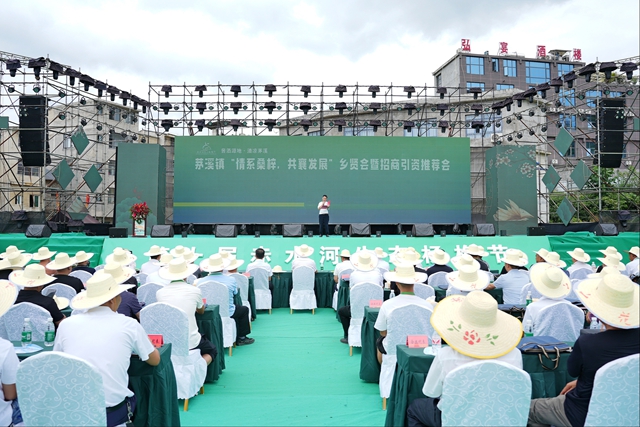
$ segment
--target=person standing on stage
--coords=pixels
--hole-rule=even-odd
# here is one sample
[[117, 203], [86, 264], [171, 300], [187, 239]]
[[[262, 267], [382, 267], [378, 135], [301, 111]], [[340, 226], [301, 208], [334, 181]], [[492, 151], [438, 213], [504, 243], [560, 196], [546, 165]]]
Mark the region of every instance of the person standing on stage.
[[322, 195], [322, 201], [318, 203], [319, 217], [319, 234], [321, 237], [324, 233], [328, 238], [329, 234], [329, 212], [330, 202], [327, 198], [327, 195]]

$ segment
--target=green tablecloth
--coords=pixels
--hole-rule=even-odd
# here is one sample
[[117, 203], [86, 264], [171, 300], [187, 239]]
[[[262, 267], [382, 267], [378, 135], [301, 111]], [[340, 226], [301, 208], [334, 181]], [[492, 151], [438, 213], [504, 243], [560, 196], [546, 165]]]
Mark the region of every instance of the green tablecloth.
[[[501, 288], [497, 288], [485, 292], [489, 293], [498, 303], [499, 304], [503, 304], [503, 292]], [[438, 288], [435, 289], [436, 301], [440, 301], [446, 297], [446, 290]]]
[[378, 364], [376, 352], [375, 343], [380, 335], [378, 331], [374, 327], [379, 312], [379, 308], [375, 308], [365, 307], [363, 321], [361, 329], [361, 342], [362, 348], [361, 352], [360, 373], [360, 379], [366, 382], [378, 383], [380, 374], [380, 365]]
[[[272, 294], [272, 308], [289, 308], [289, 296], [292, 289], [292, 272], [283, 272], [281, 273], [273, 273], [272, 280], [273, 289]], [[317, 301], [318, 308], [328, 307], [332, 307], [333, 289], [334, 282], [333, 279], [333, 272], [329, 271], [318, 271], [315, 275], [315, 284], [314, 289]]]
[[[350, 285], [349, 281], [347, 281], [340, 279], [339, 283], [337, 303], [336, 311], [345, 306], [350, 305]], [[336, 319], [340, 320], [338, 315], [336, 312]]]
[[[422, 390], [426, 376], [435, 356], [424, 354], [423, 349], [412, 349], [400, 344], [397, 348], [397, 368], [394, 378], [390, 396], [388, 400], [385, 427], [395, 426], [402, 427], [406, 426], [406, 410], [408, 406], [414, 399], [424, 397]], [[523, 368], [530, 374], [532, 382], [532, 398], [556, 397], [567, 383], [574, 379], [567, 374], [567, 361], [570, 353], [562, 353], [559, 367], [553, 371], [547, 371], [543, 369], [537, 355], [531, 354], [523, 354]]]
[[210, 383], [218, 380], [220, 374], [225, 367], [223, 340], [223, 330], [222, 321], [219, 314], [219, 305], [209, 305], [203, 314], [196, 313], [196, 320], [199, 332], [205, 335], [212, 343], [216, 345], [218, 352], [216, 359], [208, 366], [205, 382]]

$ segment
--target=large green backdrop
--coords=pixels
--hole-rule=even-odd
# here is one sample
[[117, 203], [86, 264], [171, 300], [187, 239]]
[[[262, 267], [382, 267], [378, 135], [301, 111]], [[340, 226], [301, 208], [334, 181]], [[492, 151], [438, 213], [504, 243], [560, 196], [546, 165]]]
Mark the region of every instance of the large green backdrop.
[[176, 137], [175, 159], [174, 223], [308, 223], [317, 221], [317, 205], [323, 194], [327, 194], [331, 203], [331, 223], [423, 223], [469, 223], [471, 219], [470, 184], [470, 154], [468, 138], [341, 137], [319, 138], [234, 136], [230, 137]]

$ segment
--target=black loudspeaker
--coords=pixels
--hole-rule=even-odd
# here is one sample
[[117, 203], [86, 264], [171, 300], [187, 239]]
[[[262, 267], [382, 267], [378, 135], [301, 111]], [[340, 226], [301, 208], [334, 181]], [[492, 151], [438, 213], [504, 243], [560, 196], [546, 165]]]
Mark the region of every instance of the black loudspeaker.
[[84, 224], [84, 230], [86, 235], [91, 236], [109, 236], [109, 230], [112, 224], [97, 223], [99, 224]]
[[47, 98], [43, 96], [20, 96], [19, 101], [19, 126], [20, 128], [19, 141], [23, 165], [27, 167], [33, 166], [42, 167], [50, 164], [51, 160], [47, 135], [46, 118], [47, 102]]
[[352, 237], [370, 237], [371, 233], [370, 224], [364, 223], [355, 223], [350, 225], [349, 230], [349, 235]]
[[237, 235], [237, 226], [235, 225], [221, 224], [215, 226], [215, 237], [232, 238], [236, 237]]
[[412, 232], [413, 236], [418, 237], [433, 237], [435, 233], [434, 229], [432, 224], [428, 223], [423, 223], [421, 224], [414, 224], [412, 228]]
[[283, 232], [282, 230], [283, 237], [302, 237], [304, 234], [304, 226], [301, 224], [284, 224], [283, 227]]
[[598, 224], [595, 229], [594, 231], [597, 236], [617, 236], [618, 234], [618, 230], [615, 224], [605, 223], [601, 224]]
[[153, 225], [151, 231], [151, 237], [174, 237], [174, 233], [173, 226], [171, 225]]
[[474, 224], [473, 227], [473, 231], [474, 236], [495, 236], [496, 234], [495, 228], [493, 224], [489, 223], [484, 223], [486, 224]]
[[544, 227], [527, 227], [527, 236], [544, 236], [546, 235]]
[[[604, 168], [619, 168], [621, 164], [624, 142], [624, 129], [626, 120], [625, 111], [625, 101], [623, 97], [618, 99], [600, 99], [600, 125], [601, 133], [600, 156], [600, 166]], [[593, 162], [598, 163], [598, 158], [596, 155]]]
[[109, 229], [109, 237], [112, 238], [126, 238], [127, 236], [127, 230], [129, 230], [125, 227], [112, 227], [110, 228]]
[[27, 227], [25, 234], [26, 237], [33, 237], [37, 238], [46, 237], [50, 237], [52, 232], [50, 228], [46, 225], [38, 224], [32, 224]]

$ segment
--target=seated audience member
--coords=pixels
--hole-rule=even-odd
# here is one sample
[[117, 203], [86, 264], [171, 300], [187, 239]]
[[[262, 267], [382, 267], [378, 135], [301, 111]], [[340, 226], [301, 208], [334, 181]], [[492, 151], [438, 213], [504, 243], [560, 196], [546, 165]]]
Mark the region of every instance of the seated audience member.
[[[200, 263], [200, 267], [201, 271], [209, 273], [209, 275], [197, 280], [198, 285], [209, 282], [218, 282], [227, 286], [229, 293], [229, 316], [235, 320], [237, 332], [235, 344], [239, 346], [253, 344], [255, 340], [247, 336], [251, 332], [250, 323], [250, 311], [248, 307], [234, 304], [234, 297], [238, 292], [236, 280], [233, 277], [223, 274], [223, 270], [229, 269], [229, 271], [234, 271], [243, 263], [232, 256], [228, 257], [229, 261], [225, 261], [220, 254], [214, 254]], [[231, 265], [226, 262], [233, 262]], [[241, 264], [237, 265], [238, 261]]]
[[9, 280], [19, 286], [23, 288], [18, 294], [15, 303], [28, 302], [39, 306], [45, 309], [49, 312], [56, 328], [65, 317], [61, 312], [58, 304], [60, 304], [68, 306], [68, 299], [57, 297], [58, 303], [53, 298], [49, 296], [42, 295], [41, 291], [46, 285], [56, 281], [55, 277], [47, 275], [44, 267], [39, 264], [31, 264], [23, 270], [16, 270], [10, 276]]
[[423, 267], [423, 261], [422, 256], [415, 248], [411, 247], [407, 247], [397, 252], [392, 258], [392, 262], [395, 264], [401, 263], [405, 263], [414, 265], [415, 271], [419, 273], [426, 273], [426, 271]]
[[[422, 391], [427, 398], [415, 399], [407, 409], [408, 426], [441, 426], [441, 412], [438, 405], [440, 401], [452, 397], [442, 396], [443, 383], [446, 375], [456, 368], [472, 362], [489, 359], [507, 363], [522, 370], [522, 356], [517, 347], [522, 335], [522, 327], [518, 319], [499, 310], [496, 301], [487, 293], [480, 291], [474, 291], [465, 296], [457, 295], [448, 297], [435, 306], [431, 319], [431, 324], [449, 346], [443, 346], [435, 357], [427, 375]], [[475, 340], [469, 340], [465, 331], [472, 331], [471, 336], [475, 335]], [[490, 335], [494, 339], [487, 339]]]
[[[158, 270], [148, 275], [145, 284], [153, 283], [164, 286], [171, 282], [160, 277], [159, 272], [159, 268]], [[160, 255], [160, 262], [161, 266], [167, 265], [173, 258], [172, 254], [167, 253]]]
[[624, 275], [628, 277], [629, 276], [627, 271], [626, 266], [621, 260], [621, 255], [620, 258], [608, 254], [603, 258], [597, 258], [602, 264], [602, 266], [608, 267], [612, 267], [617, 269]]
[[78, 251], [74, 257], [76, 261], [76, 265], [73, 269], [73, 271], [80, 270], [85, 271], [91, 274], [95, 274], [95, 268], [89, 266], [90, 260], [94, 255], [94, 253], [82, 251]]
[[374, 251], [375, 254], [378, 258], [378, 264], [377, 268], [381, 275], [383, 275], [387, 272], [390, 271], [390, 267], [389, 262], [385, 261], [385, 258], [389, 257], [388, 256], [388, 254], [380, 247], [376, 247]]
[[272, 269], [270, 265], [265, 261], [265, 252], [263, 248], [257, 248], [255, 251], [255, 261], [248, 264], [246, 268], [246, 272], [250, 274], [252, 270], [259, 268], [268, 271], [269, 282], [269, 286], [270, 290], [273, 290], [273, 285], [271, 282], [272, 273]]
[[489, 284], [489, 275], [480, 269], [480, 263], [470, 255], [465, 254], [455, 258], [455, 262], [452, 260], [457, 270], [452, 272], [446, 273], [446, 280], [448, 284], [447, 295], [458, 294], [466, 295], [470, 292], [478, 290], [484, 290]]
[[85, 289], [82, 281], [75, 277], [69, 276], [76, 261], [75, 258], [69, 257], [68, 253], [60, 252], [56, 254], [56, 255], [53, 261], [47, 264], [46, 268], [49, 270], [54, 271], [55, 283], [61, 283], [70, 286], [75, 289], [78, 294]]
[[37, 250], [39, 251], [32, 255], [32, 259], [45, 267], [46, 274], [51, 275], [55, 272], [46, 270], [46, 265], [50, 263], [52, 257], [58, 252], [54, 251], [50, 251], [47, 247], [42, 247]]
[[[16, 382], [17, 371], [19, 363], [13, 344], [5, 339], [0, 338], [0, 395], [3, 399], [0, 399], [0, 425], [9, 426], [13, 426], [12, 413], [12, 400], [17, 399]], [[18, 291], [15, 285], [5, 280], [0, 280], [0, 317], [6, 313], [11, 308], [17, 295]]]
[[158, 271], [162, 267], [162, 263], [160, 262], [160, 258], [166, 251], [158, 245], [152, 245], [149, 250], [143, 254], [151, 259], [143, 264], [140, 269], [140, 273], [148, 275]]
[[31, 254], [25, 254], [21, 252], [17, 251], [13, 251], [5, 256], [0, 262], [0, 279], [7, 280], [12, 272], [16, 270], [20, 270], [24, 268], [31, 259]]
[[526, 256], [522, 251], [515, 249], [508, 249], [505, 253], [503, 261], [506, 274], [501, 275], [495, 280], [493, 284], [489, 284], [486, 289], [490, 290], [498, 288], [503, 290], [503, 300], [504, 304], [520, 304], [520, 296], [523, 287], [531, 281], [529, 271], [525, 270], [528, 260]]
[[[595, 334], [581, 334], [574, 345], [567, 363], [567, 374], [578, 379], [568, 383], [557, 397], [536, 399], [531, 401], [528, 425], [584, 426], [593, 389], [595, 375], [600, 368], [611, 361], [640, 352], [639, 305], [639, 288], [626, 277], [620, 274], [609, 274], [602, 276], [584, 280], [578, 284], [577, 295], [586, 308], [603, 323], [605, 330]], [[633, 410], [633, 408], [621, 408], [621, 410]]]
[[484, 256], [488, 256], [488, 254], [483, 247], [475, 244], [471, 244], [464, 250], [464, 254], [465, 253], [472, 256], [475, 260], [479, 262], [481, 270], [489, 272], [489, 264], [482, 259]]
[[[380, 309], [379, 314], [374, 326], [376, 330], [380, 331], [380, 337], [376, 343], [378, 363], [382, 364], [382, 355], [386, 354], [385, 343], [385, 338], [387, 334], [388, 325], [388, 319], [391, 312], [397, 308], [409, 305], [418, 305], [433, 311], [433, 305], [428, 301], [416, 296], [413, 291], [415, 283], [422, 283], [425, 279], [425, 273], [419, 273], [415, 271], [413, 264], [397, 264], [394, 272], [388, 272], [384, 277], [385, 280], [396, 283], [401, 293], [397, 297], [384, 301]], [[345, 336], [348, 330], [348, 322], [345, 331]]]
[[530, 319], [534, 330], [538, 321], [540, 311], [544, 308], [557, 304], [572, 304], [564, 298], [570, 293], [572, 288], [569, 277], [559, 268], [543, 262], [535, 264], [530, 271], [530, 278], [534, 288], [543, 296], [527, 306], [522, 322], [524, 326]]
[[166, 303], [180, 309], [186, 313], [189, 323], [189, 349], [193, 350], [196, 349], [200, 350], [201, 355], [208, 365], [214, 360], [218, 353], [215, 344], [211, 343], [205, 335], [200, 333], [197, 324], [195, 316], [196, 312], [203, 315], [205, 308], [202, 298], [202, 293], [198, 288], [185, 282], [186, 278], [197, 270], [198, 266], [193, 264], [187, 263], [182, 257], [173, 259], [168, 265], [162, 267], [159, 271], [160, 276], [165, 279], [171, 282], [157, 291], [156, 296], [157, 302]]
[[[572, 251], [567, 251], [567, 254], [571, 257], [572, 261], [572, 265], [567, 268], [570, 278], [574, 279], [574, 273], [581, 270], [588, 270], [589, 272], [593, 272], [591, 267], [588, 263], [591, 259], [589, 255], [581, 248], [576, 248]], [[577, 278], [582, 278], [581, 276]]]
[[435, 250], [430, 252], [429, 257], [431, 261], [434, 265], [430, 267], [425, 271], [428, 276], [438, 272], [443, 272], [448, 273], [453, 271], [452, 267], [448, 265], [450, 257], [444, 250], [440, 249]]
[[542, 248], [539, 250], [534, 252], [535, 254], [535, 263], [530, 266], [532, 267], [537, 263], [544, 263], [545, 261], [543, 257], [547, 255], [549, 252], [547, 249], [543, 248]]
[[8, 257], [10, 255], [14, 253], [24, 253], [25, 251], [26, 250], [19, 249], [14, 245], [9, 245], [5, 250], [5, 252], [1, 253], [0, 254], [0, 259], [4, 259]]
[[626, 264], [626, 270], [629, 275], [630, 279], [636, 283], [640, 283], [640, 249], [638, 246], [634, 246], [628, 251], [628, 255], [630, 262]]
[[[128, 291], [120, 294], [121, 302], [117, 309], [117, 312], [126, 316], [139, 320], [139, 313], [142, 308], [136, 296], [132, 291], [135, 287], [131, 287]], [[117, 284], [131, 284], [126, 281], [135, 275], [135, 271], [128, 267], [112, 262], [105, 265], [102, 271], [112, 276]]]
[[383, 277], [377, 269], [378, 259], [372, 251], [365, 250], [361, 250], [350, 256], [350, 261], [353, 266], [354, 270], [351, 274], [349, 286], [352, 287], [362, 282], [374, 283], [383, 286]]
[[136, 271], [136, 263], [137, 257], [128, 250], [126, 250], [120, 247], [116, 247], [112, 253], [108, 255], [105, 259], [105, 263], [117, 262], [121, 265], [126, 266]]
[[311, 268], [314, 272], [317, 271], [317, 267], [315, 261], [309, 258], [313, 253], [314, 249], [305, 244], [298, 246], [294, 247], [294, 252], [296, 256], [292, 263], [292, 271], [301, 266], [306, 266]]
[[349, 250], [343, 249], [340, 254], [341, 262], [337, 264], [334, 270], [334, 281], [337, 286], [340, 281], [342, 274], [345, 270], [353, 270], [353, 266], [351, 265], [350, 260], [351, 255]]
[[153, 367], [160, 363], [160, 354], [153, 346], [141, 325], [133, 319], [117, 314], [117, 309], [121, 301], [121, 295], [132, 285], [117, 285], [112, 276], [99, 270], [87, 283], [87, 289], [72, 299], [72, 307], [77, 310], [88, 310], [84, 313], [75, 314], [60, 325], [57, 332], [53, 349], [81, 358], [96, 367], [102, 376], [105, 395], [107, 418], [107, 426], [115, 426], [124, 424], [130, 421], [128, 414], [134, 414], [136, 403], [136, 397], [128, 387], [128, 370], [132, 353], [137, 354], [141, 359]]

